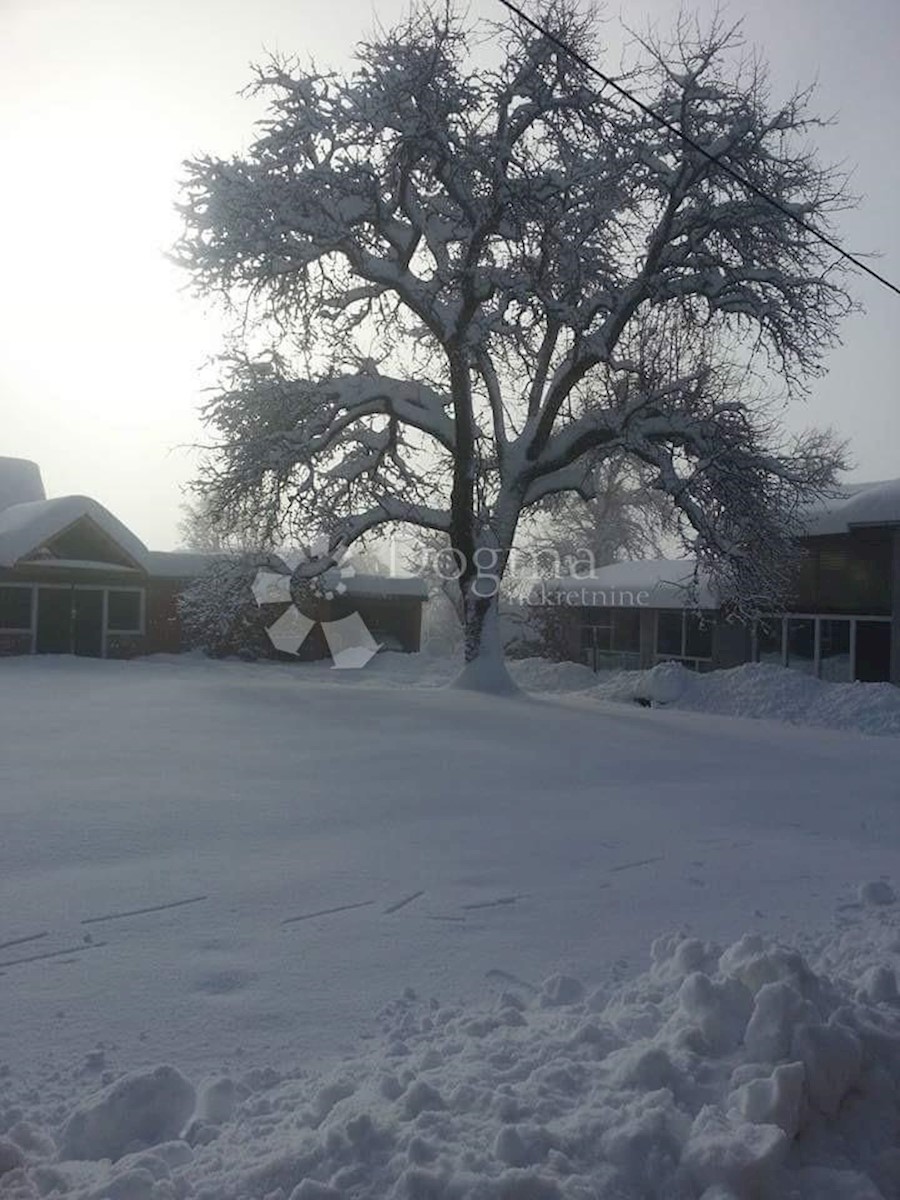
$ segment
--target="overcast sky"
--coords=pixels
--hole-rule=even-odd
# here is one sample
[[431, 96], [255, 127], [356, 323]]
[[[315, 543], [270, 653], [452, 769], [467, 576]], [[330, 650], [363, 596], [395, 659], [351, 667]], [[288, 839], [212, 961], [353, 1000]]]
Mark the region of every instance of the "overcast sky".
[[[87, 493], [100, 500], [154, 549], [175, 547], [182, 485], [193, 475], [192, 458], [184, 447], [202, 437], [195, 413], [201, 397], [201, 365], [218, 348], [219, 320], [181, 292], [185, 280], [163, 257], [180, 228], [173, 210], [182, 159], [198, 152], [229, 154], [247, 145], [258, 109], [236, 93], [248, 81], [248, 64], [267, 49], [313, 54], [320, 63], [344, 64], [354, 41], [371, 29], [376, 16], [388, 24], [406, 7], [398, 0], [253, 0], [0, 0], [0, 227], [4, 239], [0, 299], [0, 454], [32, 458], [42, 466], [48, 494]], [[842, 220], [841, 236], [850, 250], [880, 252], [879, 271], [900, 281], [900, 171], [898, 167], [900, 3], [889, 0], [749, 0], [729, 7], [728, 16], [744, 16], [746, 35], [768, 57], [777, 89], [818, 79], [818, 111], [838, 116], [838, 124], [821, 135], [822, 156], [851, 164], [862, 207]], [[851, 440], [858, 479], [900, 476], [900, 297], [861, 279], [855, 289], [867, 312], [846, 322], [843, 346], [831, 356], [829, 377], [816, 384], [811, 402], [789, 415], [792, 425], [830, 424]], [[680, 0], [638, 0], [621, 7], [613, 0], [605, 11], [638, 26], [655, 17], [664, 27], [681, 6]], [[500, 15], [497, 0], [474, 0], [472, 12]], [[693, 7], [702, 14], [715, 6], [701, 0]]]

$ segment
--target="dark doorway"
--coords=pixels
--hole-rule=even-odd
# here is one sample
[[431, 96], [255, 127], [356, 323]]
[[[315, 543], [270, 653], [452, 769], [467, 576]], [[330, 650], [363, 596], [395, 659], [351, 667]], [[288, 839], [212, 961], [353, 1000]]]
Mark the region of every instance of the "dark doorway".
[[103, 593], [99, 590], [86, 590], [78, 589], [73, 592], [72, 619], [73, 623], [72, 634], [72, 652], [77, 655], [98, 657], [102, 656]]
[[40, 587], [38, 593], [36, 652], [42, 654], [71, 654], [100, 657], [103, 651], [103, 594], [101, 589], [48, 588]]
[[856, 628], [856, 680], [874, 682], [890, 680], [891, 635], [891, 626], [889, 621], [858, 621]]
[[66, 654], [72, 652], [72, 588], [39, 588], [37, 621], [36, 652], [40, 654]]

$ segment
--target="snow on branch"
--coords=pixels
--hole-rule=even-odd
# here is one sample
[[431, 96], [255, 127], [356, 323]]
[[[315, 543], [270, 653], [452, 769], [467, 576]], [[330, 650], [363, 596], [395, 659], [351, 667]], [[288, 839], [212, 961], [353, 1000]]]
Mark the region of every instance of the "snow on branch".
[[[224, 520], [365, 531], [370, 521], [411, 520], [445, 532], [467, 565], [480, 545], [511, 548], [522, 512], [566, 493], [586, 495], [594, 468], [621, 453], [647, 466], [696, 532], [700, 552], [732, 565], [734, 581], [758, 597], [778, 573], [761, 569], [753, 583], [748, 563], [788, 544], [792, 513], [801, 496], [827, 487], [842, 457], [827, 437], [790, 447], [778, 430], [767, 392], [808, 390], [851, 307], [843, 263], [791, 214], [827, 232], [851, 201], [842, 172], [819, 162], [809, 140], [818, 123], [802, 91], [775, 105], [760, 62], [741, 56], [740, 32], [715, 19], [706, 31], [681, 20], [669, 43], [638, 37], [626, 85], [672, 125], [666, 129], [614, 94], [549, 39], [515, 18], [491, 34], [489, 63], [471, 52], [482, 31], [450, 8], [421, 7], [357, 48], [354, 69], [346, 75], [276, 59], [258, 69], [253, 88], [270, 103], [259, 137], [242, 157], [188, 162], [181, 208], [186, 230], [175, 251], [201, 294], [223, 293], [239, 308], [241, 337], [277, 333], [281, 358], [248, 353], [232, 381], [204, 412], [217, 444], [202, 485]], [[549, 0], [535, 14], [561, 40], [602, 62], [597, 16]], [[476, 572], [467, 566], [459, 581], [476, 643], [488, 608], [471, 590]], [[361, 374], [354, 364], [375, 350], [379, 368]], [[774, 207], [738, 179], [778, 201]]]

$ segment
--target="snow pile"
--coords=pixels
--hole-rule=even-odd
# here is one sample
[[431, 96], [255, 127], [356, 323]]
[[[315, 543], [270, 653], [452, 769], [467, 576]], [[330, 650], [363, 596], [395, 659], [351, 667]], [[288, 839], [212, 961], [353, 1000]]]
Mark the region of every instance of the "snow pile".
[[883, 735], [900, 735], [900, 689], [889, 683], [840, 683], [826, 682], [798, 671], [767, 664], [746, 664], [735, 668], [702, 674], [689, 671], [678, 663], [666, 662], [647, 671], [623, 672], [601, 676], [593, 693], [597, 698], [621, 701], [642, 700], [683, 709], [740, 717], [777, 719], [794, 723]]
[[61, 1152], [63, 1157], [73, 1159], [117, 1159], [134, 1147], [157, 1144], [177, 1137], [194, 1110], [195, 1090], [175, 1068], [161, 1066], [153, 1071], [128, 1075], [110, 1085], [108, 1089], [71, 1114], [63, 1131]]
[[588, 666], [572, 662], [556, 662], [538, 657], [508, 661], [509, 673], [522, 690], [544, 693], [563, 693], [589, 691], [596, 686], [598, 677]]
[[509, 977], [489, 1008], [451, 1006], [407, 992], [381, 1012], [382, 1036], [372, 1050], [325, 1077], [257, 1068], [207, 1082], [192, 1121], [193, 1089], [172, 1067], [125, 1078], [79, 1107], [64, 1128], [58, 1154], [46, 1133], [18, 1119], [0, 1143], [2, 1197], [64, 1196], [86, 1200], [230, 1200], [384, 1200], [701, 1200], [859, 1200], [900, 1197], [900, 1002], [893, 965], [899, 947], [891, 918], [877, 905], [866, 909], [870, 928], [824, 941], [817, 949], [816, 971], [798, 950], [747, 933], [727, 949], [676, 933], [654, 941], [649, 971], [626, 985], [591, 993], [572, 976], [551, 976], [537, 992]]

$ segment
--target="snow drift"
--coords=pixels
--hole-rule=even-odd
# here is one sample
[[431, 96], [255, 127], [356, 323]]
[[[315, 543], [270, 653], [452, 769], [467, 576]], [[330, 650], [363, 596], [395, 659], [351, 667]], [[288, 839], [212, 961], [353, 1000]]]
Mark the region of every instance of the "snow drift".
[[[300, 1070], [249, 1069], [240, 1077], [209, 1082], [192, 1121], [193, 1089], [171, 1066], [125, 1078], [78, 1107], [55, 1146], [48, 1134], [20, 1121], [6, 1131], [0, 1195], [164, 1200], [192, 1196], [212, 1200], [377, 1200], [589, 1200], [873, 1200], [900, 1197], [900, 1004], [893, 964], [898, 949], [893, 918], [873, 902], [865, 935], [827, 939], [814, 949], [817, 970], [799, 950], [749, 933], [725, 949], [675, 932], [653, 942], [649, 970], [626, 985], [590, 994], [574, 977], [552, 976], [536, 994], [510, 980], [486, 1008], [453, 1006], [408, 991], [381, 1012], [382, 1036], [371, 1050], [322, 1078]], [[100, 1162], [66, 1161], [73, 1154]]]

